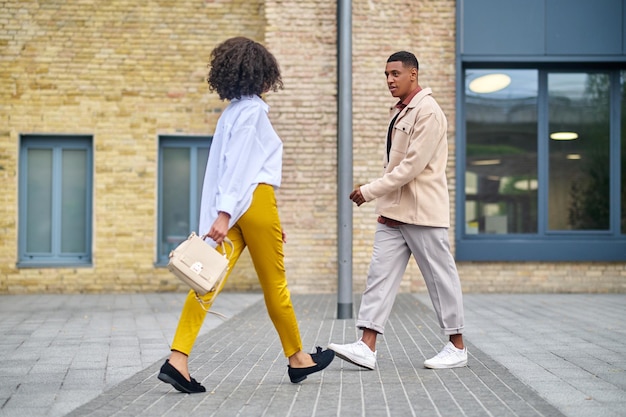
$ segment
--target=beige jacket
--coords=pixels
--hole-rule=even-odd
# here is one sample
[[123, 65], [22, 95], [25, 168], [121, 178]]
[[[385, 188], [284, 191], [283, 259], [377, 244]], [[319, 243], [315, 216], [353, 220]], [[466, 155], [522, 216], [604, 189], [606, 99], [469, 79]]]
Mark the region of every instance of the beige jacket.
[[[384, 173], [382, 177], [359, 188], [366, 201], [377, 199], [376, 213], [385, 217], [402, 222], [417, 225], [439, 227], [449, 227], [449, 199], [446, 175], [446, 168], [448, 155], [447, 136], [447, 121], [443, 112], [433, 97], [431, 88], [425, 88], [418, 93], [400, 113], [393, 129], [389, 161], [387, 161], [386, 148], [384, 158]], [[394, 107], [391, 111], [392, 119], [398, 110]]]

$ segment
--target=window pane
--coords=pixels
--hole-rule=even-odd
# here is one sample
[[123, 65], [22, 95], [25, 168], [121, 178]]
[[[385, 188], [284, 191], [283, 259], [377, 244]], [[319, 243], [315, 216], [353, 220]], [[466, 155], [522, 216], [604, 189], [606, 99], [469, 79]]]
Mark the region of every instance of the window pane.
[[[203, 148], [199, 147], [197, 150], [197, 167], [198, 169], [196, 173], [197, 182], [196, 199], [197, 204], [196, 211], [199, 217], [201, 201], [202, 191], [204, 176], [208, 159], [209, 148]], [[192, 225], [193, 223], [196, 229], [198, 225], [198, 219], [193, 219]]]
[[53, 153], [51, 149], [31, 149], [27, 150], [27, 182], [26, 187], [27, 191], [26, 202], [26, 253], [50, 253], [52, 250], [52, 163]]
[[162, 251], [161, 256], [167, 257], [170, 251], [186, 238], [190, 232], [190, 221], [189, 217], [190, 209], [190, 152], [189, 148], [183, 148], [163, 147], [162, 188], [162, 223], [161, 227], [163, 240], [161, 244]]
[[67, 149], [62, 151], [62, 182], [61, 186], [62, 190], [61, 213], [61, 253], [85, 253], [87, 250], [86, 239], [87, 213], [87, 200], [86, 196], [87, 192], [87, 152], [84, 150]]
[[553, 73], [548, 75], [549, 139], [549, 173], [548, 226], [550, 230], [609, 230], [610, 197], [609, 120], [609, 74], [572, 73], [564, 74]]
[[622, 234], [626, 234], [626, 84], [626, 71], [622, 71], [622, 83], [621, 81], [622, 88], [621, 92], [622, 102], [622, 115], [621, 113], [622, 123], [621, 129], [622, 143], [621, 148], [622, 156], [620, 160], [620, 164], [622, 168], [622, 200], [621, 198], [622, 206]]
[[621, 160], [620, 158], [621, 164], [621, 233], [626, 235], [626, 71], [622, 71], [621, 76]]
[[[537, 99], [538, 79], [537, 70], [487, 70], [467, 69], [466, 73], [465, 106], [467, 149], [466, 158], [466, 177], [465, 202], [466, 234], [473, 234], [537, 233]], [[497, 84], [490, 88], [489, 78]]]

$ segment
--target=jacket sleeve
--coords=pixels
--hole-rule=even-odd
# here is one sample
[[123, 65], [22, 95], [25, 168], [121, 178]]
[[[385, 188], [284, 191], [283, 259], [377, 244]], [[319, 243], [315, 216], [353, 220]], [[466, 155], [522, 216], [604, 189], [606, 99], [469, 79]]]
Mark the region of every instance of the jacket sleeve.
[[[416, 119], [413, 131], [408, 139], [409, 143], [404, 158], [392, 145], [389, 164], [394, 167], [380, 178], [361, 187], [361, 192], [366, 201], [370, 201], [380, 197], [400, 188], [414, 179], [425, 169], [433, 157], [441, 139], [440, 130], [441, 123], [434, 112], [430, 112]], [[399, 140], [402, 133], [394, 132], [394, 141]], [[397, 156], [400, 160], [399, 162], [393, 161]]]

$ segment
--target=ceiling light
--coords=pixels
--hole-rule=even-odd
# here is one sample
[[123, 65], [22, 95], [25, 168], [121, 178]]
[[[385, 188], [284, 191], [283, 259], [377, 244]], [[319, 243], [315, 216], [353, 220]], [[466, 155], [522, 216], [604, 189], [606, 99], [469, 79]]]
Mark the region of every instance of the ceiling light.
[[471, 165], [478, 166], [498, 165], [502, 162], [501, 161], [500, 159], [491, 159], [489, 160], [478, 160], [470, 162]]
[[581, 155], [579, 154], [568, 154], [566, 157], [566, 159], [571, 160], [579, 160], [581, 159]]
[[533, 190], [537, 190], [538, 186], [538, 181], [535, 179], [526, 179], [524, 180], [519, 180], [517, 181], [513, 184], [515, 189], [526, 191]]
[[554, 140], [574, 140], [578, 138], [578, 134], [574, 132], [555, 132], [551, 134], [550, 133], [550, 138]]
[[505, 88], [511, 83], [511, 79], [508, 75], [499, 73], [492, 74], [488, 74], [475, 79], [469, 83], [469, 88], [472, 92], [479, 93], [490, 93], [495, 92], [501, 90]]

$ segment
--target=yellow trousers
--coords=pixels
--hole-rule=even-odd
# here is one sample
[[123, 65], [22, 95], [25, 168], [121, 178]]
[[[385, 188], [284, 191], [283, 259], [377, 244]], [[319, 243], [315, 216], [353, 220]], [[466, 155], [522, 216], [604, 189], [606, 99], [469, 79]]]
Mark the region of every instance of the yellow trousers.
[[[282, 231], [273, 187], [266, 184], [259, 184], [254, 193], [251, 206], [229, 231], [227, 236], [233, 242], [234, 251], [229, 260], [229, 275], [243, 251], [247, 246], [261, 285], [267, 310], [280, 338], [284, 353], [288, 357], [302, 350], [299, 328], [287, 285], [284, 261]], [[189, 355], [191, 351], [207, 313], [196, 299], [194, 291], [190, 291], [183, 307], [171, 349]], [[218, 291], [223, 289], [227, 276]], [[207, 301], [213, 294], [207, 294]]]

